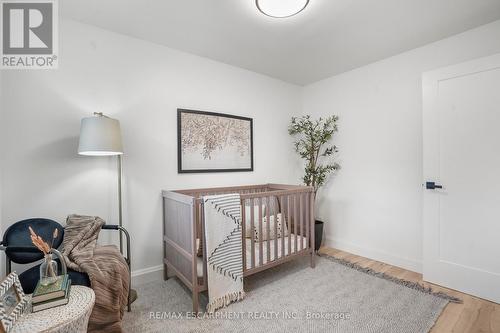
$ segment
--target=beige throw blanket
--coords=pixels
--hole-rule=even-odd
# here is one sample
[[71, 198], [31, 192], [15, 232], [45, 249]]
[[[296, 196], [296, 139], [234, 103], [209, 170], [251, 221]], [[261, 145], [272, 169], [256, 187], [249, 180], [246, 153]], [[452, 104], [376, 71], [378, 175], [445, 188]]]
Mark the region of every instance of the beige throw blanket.
[[88, 332], [122, 333], [121, 321], [123, 316], [124, 308], [127, 304], [129, 285], [128, 265], [116, 246], [97, 246], [97, 240], [101, 227], [106, 223], [100, 217], [69, 215], [66, 222], [62, 253], [68, 268], [88, 274], [91, 284], [96, 296], [96, 301], [89, 322]]
[[221, 195], [207, 196], [203, 197], [204, 207], [206, 249], [208, 257], [207, 263], [208, 265], [208, 288], [209, 302], [207, 306], [207, 312], [212, 313], [221, 308], [227, 306], [231, 303], [241, 300], [245, 297], [245, 293], [243, 289], [243, 270], [242, 247], [241, 212], [241, 200], [239, 194], [225, 194]]

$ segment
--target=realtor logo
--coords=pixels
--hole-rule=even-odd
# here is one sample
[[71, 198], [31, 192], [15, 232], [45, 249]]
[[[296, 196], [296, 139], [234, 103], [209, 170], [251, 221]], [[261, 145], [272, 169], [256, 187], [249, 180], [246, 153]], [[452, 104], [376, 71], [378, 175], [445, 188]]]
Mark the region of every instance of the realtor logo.
[[2, 58], [1, 65], [1, 69], [46, 69], [57, 68], [58, 62], [58, 47], [57, 21], [58, 21], [56, 0], [34, 0], [28, 1], [0, 0], [1, 33], [1, 54]]

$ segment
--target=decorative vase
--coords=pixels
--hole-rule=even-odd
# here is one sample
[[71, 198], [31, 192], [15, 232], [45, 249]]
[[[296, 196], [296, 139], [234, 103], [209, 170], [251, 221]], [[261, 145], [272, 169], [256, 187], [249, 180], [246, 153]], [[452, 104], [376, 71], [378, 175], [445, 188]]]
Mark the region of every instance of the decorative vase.
[[52, 253], [48, 253], [45, 257], [41, 265], [40, 266], [40, 281], [41, 285], [46, 286], [51, 284], [57, 281], [58, 264], [57, 263], [52, 257]]
[[324, 222], [319, 220], [316, 220], [315, 223], [315, 251], [318, 251], [320, 248], [322, 243], [323, 235]]

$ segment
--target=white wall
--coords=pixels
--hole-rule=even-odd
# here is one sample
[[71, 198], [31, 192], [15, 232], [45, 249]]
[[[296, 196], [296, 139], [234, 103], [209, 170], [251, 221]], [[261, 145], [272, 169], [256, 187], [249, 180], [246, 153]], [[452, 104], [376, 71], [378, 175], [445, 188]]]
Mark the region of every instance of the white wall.
[[[421, 267], [421, 199], [422, 167], [421, 74], [425, 71], [495, 53], [500, 52], [500, 20], [448, 39], [330, 78], [302, 89], [264, 76], [72, 21], [63, 21], [61, 25], [61, 46], [60, 69], [53, 71], [3, 71], [0, 128], [3, 161], [0, 165], [0, 216], [2, 229], [19, 219], [44, 215], [62, 222], [69, 213], [96, 214], [115, 224], [117, 214], [115, 161], [111, 158], [79, 157], [76, 153], [80, 119], [96, 111], [101, 111], [121, 120], [126, 154], [124, 159], [125, 201], [124, 223], [131, 233], [134, 252], [133, 268], [137, 275], [161, 268], [161, 217], [160, 190], [166, 189], [266, 182], [296, 183], [301, 172], [286, 130], [291, 114], [309, 113], [315, 115], [340, 114], [340, 131], [335, 139], [341, 150], [339, 161], [343, 168], [320, 194], [318, 215], [327, 222], [328, 243], [342, 249], [418, 271]], [[255, 137], [255, 173], [178, 175], [176, 168], [176, 111], [177, 107], [192, 108], [254, 117]]]
[[[133, 257], [133, 270], [138, 274], [161, 268], [162, 257], [161, 218], [161, 189], [171, 189], [289, 181], [292, 173], [290, 164], [295, 162], [291, 150], [291, 141], [286, 131], [289, 115], [300, 112], [300, 88], [268, 77], [160, 46], [71, 21], [62, 21], [60, 27], [60, 69], [51, 71], [5, 71], [3, 88], [5, 113], [1, 123], [1, 129], [7, 139], [4, 166], [2, 218], [4, 227], [18, 220], [30, 217], [49, 217], [61, 222], [71, 213], [99, 215], [111, 223], [116, 223], [117, 198], [115, 160], [108, 158], [80, 157], [77, 152], [80, 119], [98, 110], [121, 120], [125, 150], [124, 163], [124, 223], [132, 235]], [[178, 107], [189, 108], [254, 117], [255, 172], [241, 173], [177, 175], [177, 152], [176, 111]]]
[[421, 271], [422, 247], [422, 225], [421, 220], [422, 198], [422, 111], [421, 76], [423, 72], [445, 66], [500, 52], [500, 20], [490, 24], [464, 33], [319, 82], [305, 87], [303, 94], [303, 112], [314, 116], [336, 114], [340, 116], [339, 132], [336, 141], [340, 149], [340, 161], [342, 168], [338, 174], [320, 194], [319, 216], [328, 222], [326, 235], [329, 245], [355, 253], [417, 271]]

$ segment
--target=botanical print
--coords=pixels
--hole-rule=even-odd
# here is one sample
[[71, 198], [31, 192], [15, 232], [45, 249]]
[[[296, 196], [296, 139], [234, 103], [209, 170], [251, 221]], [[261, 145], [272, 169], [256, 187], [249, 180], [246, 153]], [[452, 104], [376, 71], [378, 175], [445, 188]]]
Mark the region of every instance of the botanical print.
[[251, 119], [223, 115], [198, 112], [190, 112], [186, 110], [179, 113], [180, 121], [180, 157], [182, 161], [182, 171], [191, 170], [205, 171], [225, 169], [250, 169], [252, 166], [252, 151]]
[[248, 122], [239, 119], [210, 116], [196, 114], [184, 113], [182, 116], [182, 147], [184, 152], [191, 151], [199, 151], [204, 159], [212, 159], [213, 152], [217, 150], [223, 150], [230, 146], [236, 147], [241, 156], [248, 154], [250, 149], [249, 140], [250, 139], [248, 134], [249, 130]]

